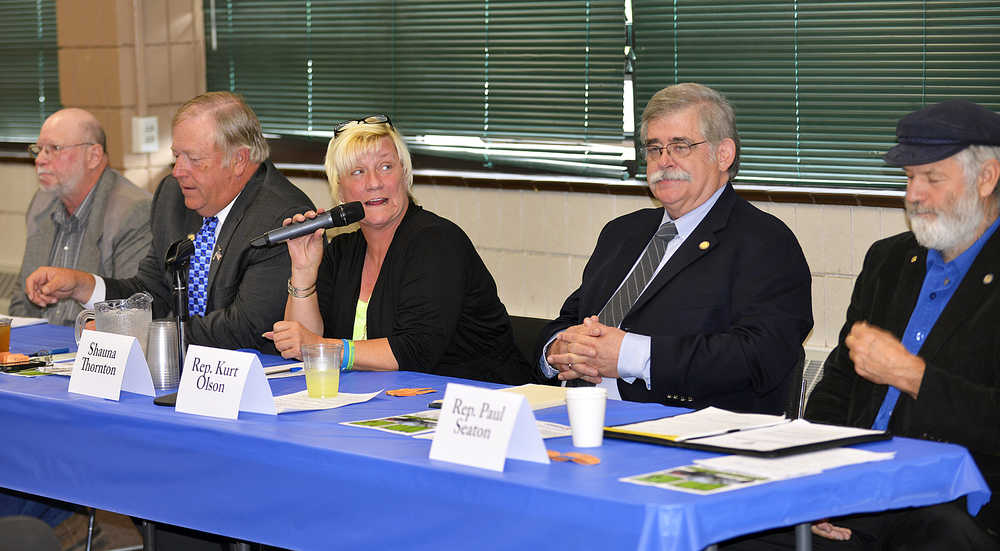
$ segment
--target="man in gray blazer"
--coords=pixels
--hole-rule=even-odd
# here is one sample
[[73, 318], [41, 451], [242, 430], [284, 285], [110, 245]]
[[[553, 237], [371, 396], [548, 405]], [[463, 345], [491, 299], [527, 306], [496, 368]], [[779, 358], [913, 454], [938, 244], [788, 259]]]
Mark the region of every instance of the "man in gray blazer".
[[27, 239], [19, 277], [9, 311], [11, 315], [46, 318], [50, 323], [67, 325], [73, 323], [81, 308], [74, 300], [65, 299], [44, 307], [33, 304], [24, 293], [23, 283], [27, 276], [43, 265], [79, 269], [106, 277], [120, 278], [134, 275], [142, 258], [147, 254], [151, 241], [149, 222], [151, 195], [133, 184], [109, 166], [104, 130], [92, 114], [82, 109], [66, 108], [51, 115], [42, 126], [37, 143], [30, 146], [29, 151], [35, 159], [39, 185], [26, 214]]
[[175, 161], [172, 173], [160, 183], [153, 200], [151, 226], [154, 242], [133, 278], [102, 278], [86, 272], [43, 266], [28, 277], [25, 284], [29, 299], [42, 306], [69, 297], [83, 304], [110, 298], [123, 298], [142, 290], [154, 295], [153, 318], [169, 316], [173, 306], [171, 295], [172, 279], [163, 266], [165, 253], [172, 243], [190, 236], [196, 245], [188, 280], [190, 319], [187, 336], [190, 343], [224, 348], [255, 348], [268, 353], [276, 353], [272, 342], [261, 336], [283, 317], [290, 261], [286, 246], [254, 248], [249, 243], [262, 233], [281, 226], [284, 218], [316, 208], [306, 195], [285, 178], [268, 158], [269, 150], [256, 115], [239, 96], [226, 92], [210, 92], [190, 100], [175, 113], [172, 128], [172, 149]]

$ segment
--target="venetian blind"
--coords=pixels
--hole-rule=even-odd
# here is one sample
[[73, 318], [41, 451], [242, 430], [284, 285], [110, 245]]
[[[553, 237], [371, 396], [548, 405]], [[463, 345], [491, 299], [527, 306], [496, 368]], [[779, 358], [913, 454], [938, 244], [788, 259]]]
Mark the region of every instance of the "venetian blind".
[[636, 115], [655, 91], [675, 82], [696, 81], [722, 91], [734, 106], [743, 147], [738, 182], [748, 183], [846, 187], [897, 187], [905, 184], [899, 170], [886, 167], [880, 157], [895, 142], [895, 123], [906, 113], [948, 98], [965, 98], [1000, 111], [1000, 5], [993, 1], [754, 1], [720, 0], [709, 3], [650, 0], [633, 0], [636, 53]]
[[243, 93], [269, 133], [330, 137], [334, 123], [376, 112], [387, 113], [418, 152], [481, 160], [483, 164], [510, 163], [581, 173], [624, 174], [621, 155], [624, 12], [622, 0], [478, 1], [441, 0], [428, 2], [375, 0], [349, 1], [214, 0], [215, 10], [206, 2], [207, 81], [209, 88]]
[[17, 141], [35, 141], [43, 121], [60, 107], [59, 100], [55, 0], [0, 0], [0, 56], [5, 61], [0, 77], [0, 140]]

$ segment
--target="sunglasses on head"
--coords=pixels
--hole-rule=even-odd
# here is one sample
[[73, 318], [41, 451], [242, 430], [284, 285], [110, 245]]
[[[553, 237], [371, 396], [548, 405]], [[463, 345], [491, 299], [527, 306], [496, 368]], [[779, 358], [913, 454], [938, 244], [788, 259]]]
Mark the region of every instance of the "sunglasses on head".
[[348, 120], [338, 123], [334, 128], [334, 138], [343, 131], [352, 126], [364, 124], [387, 124], [391, 127], [392, 123], [389, 117], [384, 114], [374, 114], [358, 119]]

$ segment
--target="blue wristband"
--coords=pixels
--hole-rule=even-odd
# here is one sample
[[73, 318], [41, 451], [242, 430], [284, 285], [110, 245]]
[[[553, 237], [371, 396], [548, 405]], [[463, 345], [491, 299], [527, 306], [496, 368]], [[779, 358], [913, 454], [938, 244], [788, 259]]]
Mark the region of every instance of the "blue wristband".
[[346, 339], [342, 339], [343, 346], [342, 355], [342, 361], [340, 367], [340, 371], [350, 371], [353, 366], [353, 359], [354, 349], [353, 342]]

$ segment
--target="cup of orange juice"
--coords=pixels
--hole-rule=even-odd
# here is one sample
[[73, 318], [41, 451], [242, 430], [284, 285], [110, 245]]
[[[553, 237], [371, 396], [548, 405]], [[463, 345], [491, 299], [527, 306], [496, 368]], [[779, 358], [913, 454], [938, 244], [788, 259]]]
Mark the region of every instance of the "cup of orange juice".
[[10, 350], [11, 318], [0, 317], [0, 352], [9, 352]]

